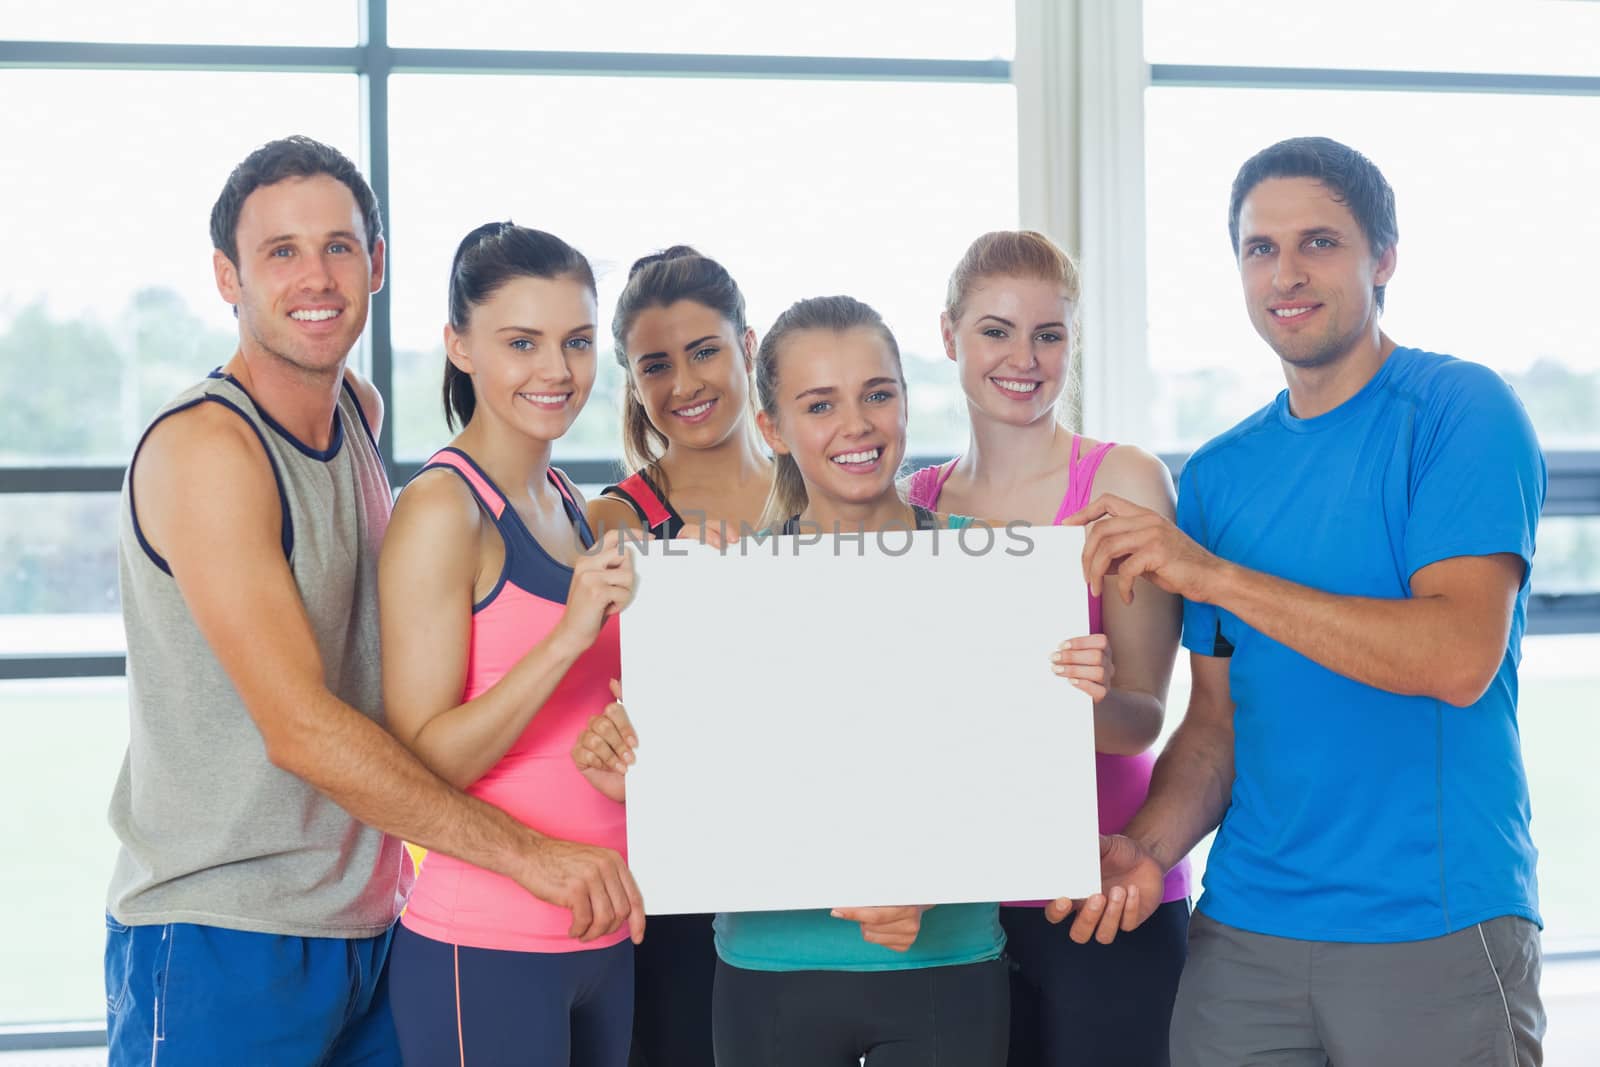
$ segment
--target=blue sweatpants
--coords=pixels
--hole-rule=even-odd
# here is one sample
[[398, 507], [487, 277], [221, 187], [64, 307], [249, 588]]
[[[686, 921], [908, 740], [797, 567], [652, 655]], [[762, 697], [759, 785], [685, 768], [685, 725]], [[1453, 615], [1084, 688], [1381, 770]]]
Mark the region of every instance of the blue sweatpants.
[[604, 949], [551, 953], [507, 951], [461, 946], [425, 937], [401, 925], [395, 935], [389, 994], [405, 1067], [490, 1064], [524, 1067], [626, 1067], [631, 1040], [634, 976], [632, 942], [626, 941]]
[[108, 916], [105, 958], [109, 1067], [140, 1065], [333, 1065], [393, 1065], [400, 1059], [388, 1001], [385, 964], [392, 931], [367, 939], [312, 938], [272, 935], [183, 923], [129, 927]]

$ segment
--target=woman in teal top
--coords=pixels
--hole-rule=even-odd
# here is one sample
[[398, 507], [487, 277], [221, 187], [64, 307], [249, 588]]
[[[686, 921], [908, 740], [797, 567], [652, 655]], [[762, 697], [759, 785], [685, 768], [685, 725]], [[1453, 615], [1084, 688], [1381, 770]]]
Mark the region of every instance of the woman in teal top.
[[[718, 914], [715, 923], [718, 966], [714, 989], [713, 1026], [717, 1067], [858, 1067], [896, 1067], [942, 1063], [974, 1067], [1004, 1067], [1007, 1043], [1008, 983], [996, 903]], [[763, 524], [786, 533], [810, 530], [851, 535], [889, 529], [959, 528], [969, 521], [911, 506], [900, 496], [894, 480], [906, 452], [905, 384], [895, 339], [875, 310], [846, 296], [801, 300], [782, 314], [762, 341], [757, 358], [758, 423], [775, 456], [776, 473]], [[632, 760], [632, 728], [615, 703], [581, 737], [573, 756], [598, 787], [620, 791], [621, 769]]]

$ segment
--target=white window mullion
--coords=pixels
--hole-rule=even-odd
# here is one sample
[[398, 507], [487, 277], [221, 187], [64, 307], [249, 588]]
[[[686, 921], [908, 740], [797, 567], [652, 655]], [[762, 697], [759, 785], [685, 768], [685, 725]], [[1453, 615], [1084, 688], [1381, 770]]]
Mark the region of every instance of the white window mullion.
[[1142, 5], [1114, 0], [1016, 0], [1017, 48], [1013, 69], [1017, 95], [1019, 134], [1019, 195], [1021, 224], [1048, 234], [1076, 257], [1084, 274], [1081, 421], [1091, 436], [1147, 444], [1151, 439], [1145, 255], [1144, 102], [1149, 70], [1143, 56]]

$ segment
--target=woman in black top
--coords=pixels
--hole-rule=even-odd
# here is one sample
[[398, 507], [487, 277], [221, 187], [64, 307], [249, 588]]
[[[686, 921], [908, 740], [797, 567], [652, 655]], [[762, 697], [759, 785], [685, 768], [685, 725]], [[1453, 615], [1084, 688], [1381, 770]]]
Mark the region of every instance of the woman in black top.
[[[613, 319], [614, 352], [627, 377], [624, 405], [624, 453], [634, 473], [589, 502], [588, 517], [598, 536], [606, 529], [626, 529], [657, 538], [675, 538], [687, 523], [726, 528], [730, 536], [756, 527], [771, 490], [773, 469], [753, 420], [751, 397], [756, 337], [746, 322], [744, 298], [724, 267], [684, 245], [642, 258], [633, 265]], [[634, 1037], [631, 1067], [712, 1067], [711, 998], [716, 959], [710, 915], [660, 915], [650, 917], [646, 938], [636, 951]]]

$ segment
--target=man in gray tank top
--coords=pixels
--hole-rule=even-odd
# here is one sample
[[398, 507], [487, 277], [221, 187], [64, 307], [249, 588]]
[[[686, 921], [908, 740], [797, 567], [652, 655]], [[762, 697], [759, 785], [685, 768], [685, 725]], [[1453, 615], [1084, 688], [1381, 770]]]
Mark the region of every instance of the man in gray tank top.
[[354, 165], [338, 151], [304, 137], [263, 145], [233, 171], [211, 214], [216, 285], [239, 319], [239, 349], [227, 364], [164, 407], [146, 431], [129, 465], [121, 508], [120, 575], [128, 648], [131, 741], [113, 794], [109, 818], [122, 844], [108, 896], [106, 974], [110, 1063], [398, 1063], [383, 976], [391, 927], [403, 903], [412, 872], [401, 838], [509, 876], [540, 899], [572, 909], [574, 937], [600, 937], [626, 922], [642, 930], [643, 908], [627, 868], [613, 851], [550, 839], [437, 779], [383, 729], [375, 568], [392, 498], [376, 442], [383, 414], [377, 392], [345, 366], [383, 279], [385, 250], [376, 198]]

